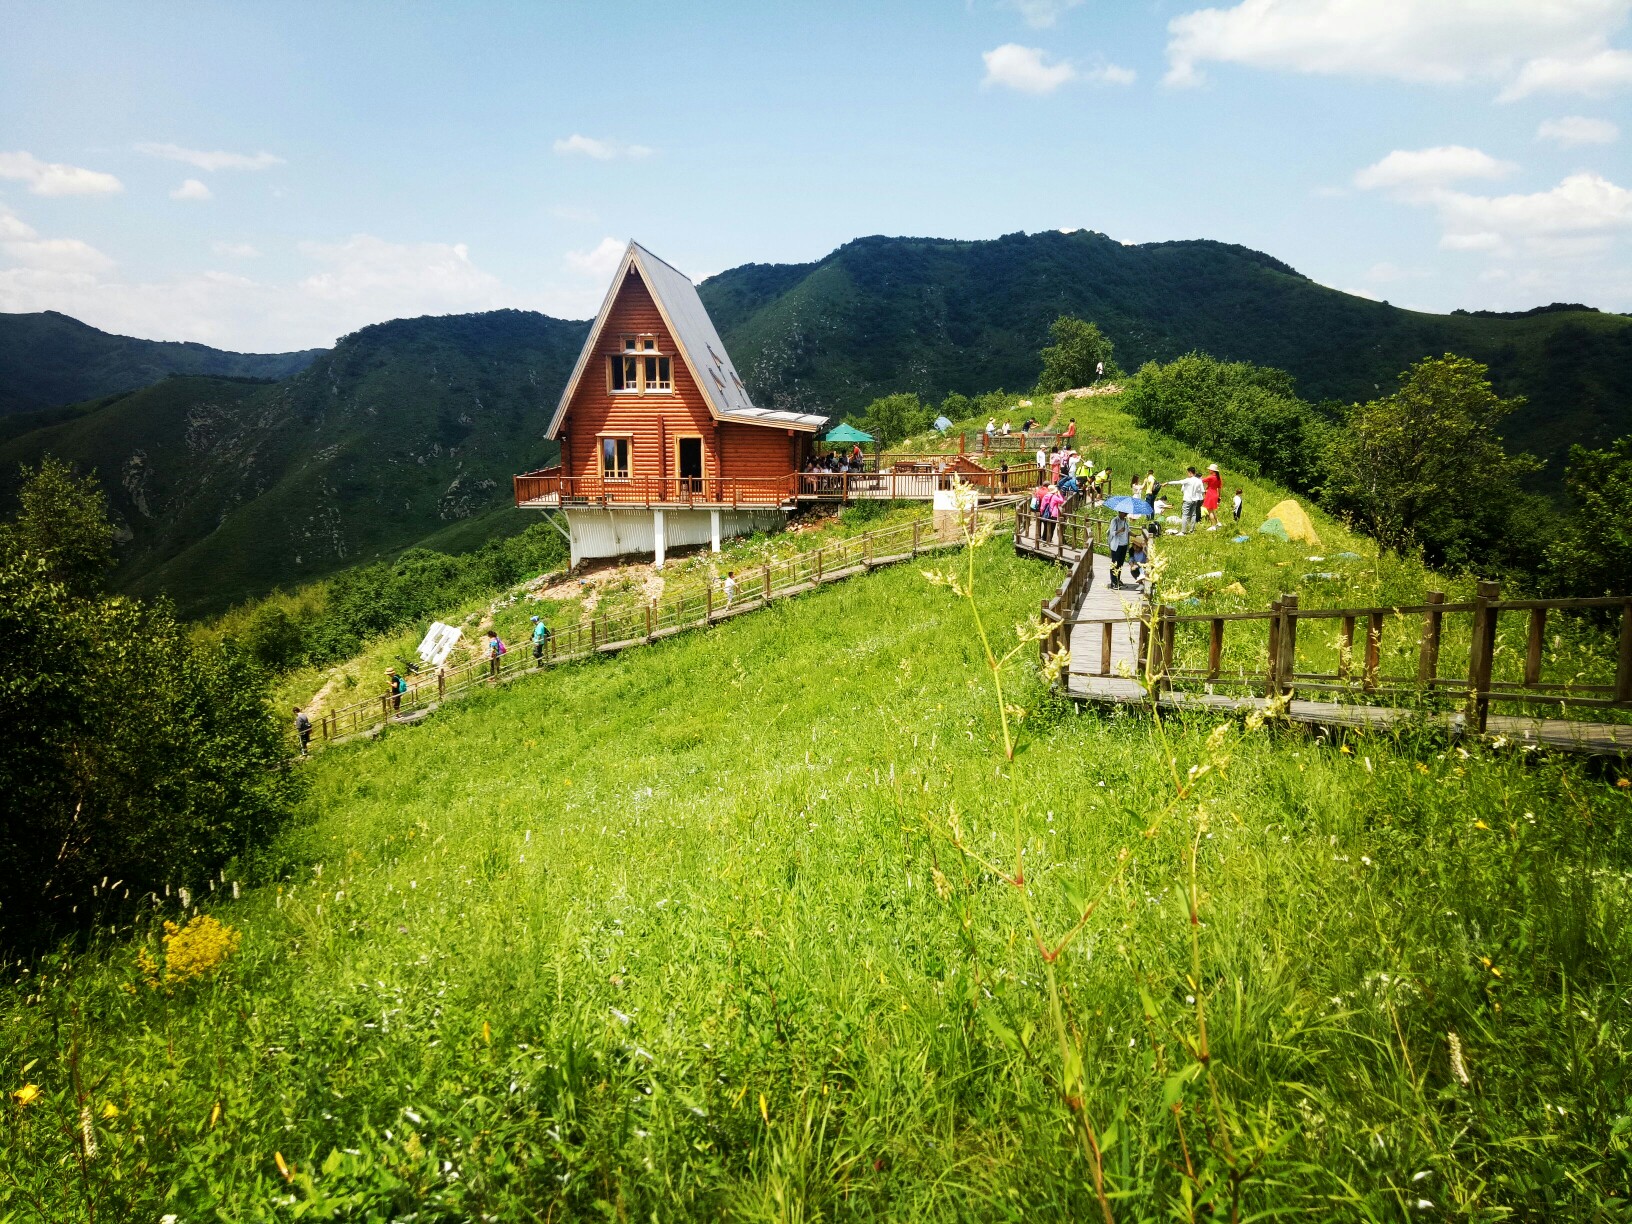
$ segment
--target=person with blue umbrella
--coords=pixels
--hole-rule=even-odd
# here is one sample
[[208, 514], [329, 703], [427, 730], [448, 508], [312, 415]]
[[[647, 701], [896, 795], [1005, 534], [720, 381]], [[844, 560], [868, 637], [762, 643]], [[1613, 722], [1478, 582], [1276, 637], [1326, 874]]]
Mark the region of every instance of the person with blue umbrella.
[[1106, 499], [1105, 508], [1131, 516], [1149, 517], [1153, 515], [1153, 508], [1149, 502], [1143, 498], [1126, 495], [1120, 495]]
[[[1116, 590], [1124, 589], [1121, 579], [1122, 569], [1127, 556], [1131, 539], [1131, 526], [1126, 509], [1118, 509], [1108, 528], [1106, 542], [1109, 552], [1111, 567], [1111, 589]], [[1128, 499], [1118, 498], [1113, 500], [1121, 501]]]

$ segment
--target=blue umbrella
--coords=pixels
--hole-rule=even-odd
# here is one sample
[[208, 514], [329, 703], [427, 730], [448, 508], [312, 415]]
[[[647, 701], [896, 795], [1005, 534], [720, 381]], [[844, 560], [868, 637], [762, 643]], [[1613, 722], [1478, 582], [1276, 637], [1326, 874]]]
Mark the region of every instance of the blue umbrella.
[[1114, 512], [1125, 512], [1129, 514], [1148, 517], [1153, 515], [1154, 511], [1150, 503], [1143, 499], [1125, 495], [1109, 497], [1104, 503], [1106, 507]]

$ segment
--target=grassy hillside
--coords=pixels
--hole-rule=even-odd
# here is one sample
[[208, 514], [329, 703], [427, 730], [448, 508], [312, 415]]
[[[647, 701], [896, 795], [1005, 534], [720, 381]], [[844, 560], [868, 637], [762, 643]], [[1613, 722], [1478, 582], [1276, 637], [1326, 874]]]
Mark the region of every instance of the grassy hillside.
[[1420, 357], [1453, 351], [1487, 363], [1502, 394], [1527, 396], [1531, 404], [1510, 422], [1511, 443], [1556, 461], [1571, 442], [1600, 446], [1632, 429], [1632, 318], [1586, 311], [1547, 313], [1516, 319], [1412, 312], [1319, 286], [1272, 257], [1239, 246], [1203, 241], [1124, 245], [1100, 233], [1010, 235], [989, 242], [875, 237], [852, 241], [816, 263], [790, 266], [747, 265], [710, 278], [699, 290], [751, 387], [763, 403], [837, 413], [858, 409], [878, 395], [909, 390], [928, 397], [1034, 385], [1049, 322], [1064, 312], [1095, 320], [1115, 343], [1118, 361], [1127, 368], [1200, 349], [1220, 358], [1275, 366], [1293, 373], [1305, 398], [1354, 401], [1392, 390], [1398, 373]]
[[554, 456], [541, 431], [583, 339], [584, 325], [502, 310], [483, 315], [405, 320], [363, 329], [321, 356], [310, 368], [273, 386], [181, 376], [89, 408], [70, 419], [0, 444], [0, 482], [14, 482], [17, 465], [50, 452], [100, 473], [130, 537], [121, 549], [120, 585], [140, 594], [168, 593], [186, 614], [216, 610], [249, 596], [392, 552], [487, 512], [508, 496], [511, 474]]
[[54, 311], [23, 314], [0, 313], [0, 417], [84, 401], [153, 384], [174, 373], [278, 379], [305, 369], [324, 349], [279, 354], [245, 354], [220, 350], [196, 343], [159, 342], [109, 334]]
[[[0, 1212], [79, 1220], [94, 1193], [99, 1218], [369, 1219], [562, 1218], [1089, 1218], [1099, 1211], [1066, 1092], [1052, 997], [1086, 1076], [1079, 1104], [1094, 1126], [1119, 1219], [1229, 1212], [1233, 1165], [1243, 1217], [1269, 1208], [1317, 1216], [1605, 1217], [1632, 1175], [1623, 1117], [1632, 1026], [1619, 1002], [1632, 952], [1632, 797], [1611, 771], [1422, 742], [1325, 738], [1076, 714], [1014, 676], [1010, 697], [1029, 708], [1020, 754], [1006, 765], [967, 607], [903, 566], [701, 633], [518, 684], [309, 763], [308, 823], [258, 865], [276, 878], [229, 901], [234, 882], [180, 881], [244, 938], [219, 975], [163, 994], [142, 984], [135, 948], [159, 949], [146, 924], [20, 972], [0, 992], [0, 1061], [40, 1093], [0, 1130]], [[1059, 574], [997, 543], [980, 550], [976, 577], [988, 624], [1006, 634]], [[1070, 950], [1044, 963], [1023, 901], [1051, 944], [1100, 898]], [[97, 1144], [82, 1173], [70, 1154], [83, 1131]], [[1019, 845], [1027, 889], [1009, 883]]]

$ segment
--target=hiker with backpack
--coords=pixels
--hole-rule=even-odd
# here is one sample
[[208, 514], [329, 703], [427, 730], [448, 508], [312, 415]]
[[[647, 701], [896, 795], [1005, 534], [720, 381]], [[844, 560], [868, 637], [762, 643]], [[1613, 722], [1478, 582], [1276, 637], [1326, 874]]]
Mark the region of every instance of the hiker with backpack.
[[535, 667], [542, 665], [546, 644], [552, 633], [539, 616], [535, 615], [530, 618], [533, 626], [532, 635], [533, 657], [535, 661]]
[[396, 669], [388, 669], [386, 673], [393, 712], [400, 711], [401, 697], [406, 690], [406, 682]]
[[496, 679], [500, 676], [501, 660], [502, 656], [507, 653], [507, 648], [494, 629], [488, 629], [487, 634], [487, 651], [489, 662], [489, 679]]
[[294, 721], [299, 743], [300, 753], [302, 757], [308, 756], [308, 746], [312, 731], [311, 720], [301, 707], [294, 706]]

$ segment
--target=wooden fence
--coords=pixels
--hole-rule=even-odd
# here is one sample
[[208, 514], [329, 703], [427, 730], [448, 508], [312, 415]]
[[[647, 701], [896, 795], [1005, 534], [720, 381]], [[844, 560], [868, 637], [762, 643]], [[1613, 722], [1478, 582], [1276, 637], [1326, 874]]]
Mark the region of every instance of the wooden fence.
[[617, 614], [593, 615], [547, 639], [541, 657], [535, 660], [530, 643], [518, 643], [494, 663], [484, 657], [438, 669], [435, 674], [411, 676], [406, 694], [372, 696], [317, 715], [313, 722], [314, 743], [323, 744], [369, 732], [456, 696], [547, 668], [651, 642], [691, 629], [702, 628], [816, 587], [964, 542], [963, 523], [943, 521], [938, 530], [933, 516], [874, 530], [738, 573], [738, 588], [729, 602], [717, 581], [674, 592], [661, 599]]

